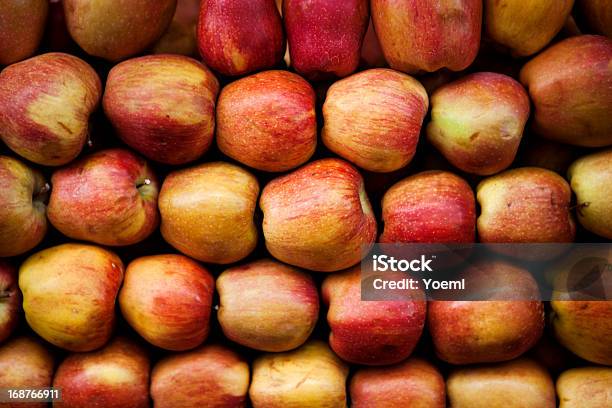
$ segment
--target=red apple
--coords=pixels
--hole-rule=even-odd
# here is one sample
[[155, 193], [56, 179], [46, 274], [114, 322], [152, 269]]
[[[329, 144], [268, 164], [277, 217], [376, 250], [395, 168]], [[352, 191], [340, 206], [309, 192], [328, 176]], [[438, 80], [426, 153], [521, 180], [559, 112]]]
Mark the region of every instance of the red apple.
[[218, 319], [224, 333], [227, 338], [245, 346], [259, 350], [277, 352], [291, 350], [303, 344], [311, 334], [317, 321], [319, 312], [319, 298], [316, 286], [309, 275], [299, 270], [272, 260], [264, 259], [228, 269], [221, 273], [216, 283], [220, 301], [218, 312]]
[[149, 408], [149, 375], [150, 367], [149, 358], [145, 350], [136, 343], [126, 338], [117, 337], [103, 348], [99, 350], [87, 353], [77, 353], [69, 355], [58, 367], [53, 382], [53, 387], [62, 389], [62, 397], [61, 406], [68, 408], [92, 407], [96, 406], [112, 408]]
[[45, 32], [43, 36], [43, 46], [51, 51], [60, 52], [74, 52], [76, 49], [76, 44], [72, 39], [68, 31], [64, 9], [64, 0], [49, 0], [49, 13], [48, 20]]
[[427, 136], [430, 143], [439, 150], [446, 159], [456, 167], [466, 172], [481, 175], [490, 175], [500, 172], [511, 165], [516, 155], [530, 111], [529, 97], [520, 83], [505, 75], [488, 72], [470, 74], [458, 80], [441, 86], [433, 94], [431, 100], [432, 109], [430, 122], [427, 128]]
[[612, 103], [612, 71], [609, 64], [612, 59], [612, 40], [602, 36], [583, 35], [566, 39], [550, 47], [527, 63], [523, 68], [520, 75], [521, 81], [528, 89], [534, 108], [533, 128], [536, 133], [542, 136], [559, 142], [588, 147], [600, 147], [612, 144]]
[[0, 65], [9, 65], [33, 55], [38, 47], [43, 35], [47, 18], [49, 8], [49, 4], [48, 0], [3, 0], [0, 4]]
[[156, 229], [159, 221], [157, 210], [158, 185], [154, 174], [145, 161], [127, 150], [121, 149], [111, 149], [97, 152], [56, 171], [52, 177], [52, 190], [48, 208], [48, 219], [60, 232], [73, 239], [90, 241], [103, 245], [118, 246], [134, 244], [143, 240]]
[[177, 0], [131, 0], [127, 2], [123, 0], [109, 0], [92, 2], [88, 0], [63, 0], [67, 25], [71, 35], [81, 48], [91, 55], [113, 61], [117, 61], [140, 53], [156, 42], [166, 30], [174, 14]]
[[530, 137], [525, 140], [524, 147], [521, 148], [522, 152], [520, 153], [518, 162], [522, 165], [530, 167], [539, 167], [554, 171], [562, 176], [566, 174], [569, 167], [576, 158], [577, 149], [574, 146], [563, 144], [539, 137]]
[[215, 121], [215, 103], [219, 89], [219, 83], [212, 73], [203, 65], [190, 58], [177, 55], [152, 55], [131, 59], [115, 66], [110, 72], [108, 77], [103, 101], [104, 111], [123, 141], [149, 159], [168, 164], [182, 164], [199, 158], [211, 145], [214, 133]]
[[100, 247], [78, 244], [64, 244], [43, 250], [29, 257], [21, 266], [19, 272], [19, 286], [23, 295], [23, 306], [28, 324], [38, 334], [53, 345], [72, 351], [89, 351], [100, 347], [106, 343], [111, 335], [115, 320], [115, 300], [123, 278], [123, 264], [117, 255]]
[[607, 0], [576, 0], [576, 13], [581, 21], [585, 23], [586, 26], [594, 32], [612, 38], [612, 4]]
[[426, 361], [419, 358], [411, 358], [394, 366], [375, 368], [367, 368], [359, 369], [353, 376], [350, 383], [351, 407], [356, 408], [368, 408], [375, 407], [396, 408], [413, 407], [446, 408], [445, 385], [444, 379], [436, 367]]
[[369, 23], [363, 42], [361, 50], [361, 61], [367, 68], [379, 68], [388, 66], [386, 61], [371, 18], [370, 17]]
[[164, 34], [155, 44], [152, 49], [153, 54], [177, 54], [194, 57], [198, 54], [196, 35], [196, 30], [200, 4], [200, 0], [177, 0], [176, 10], [174, 16], [170, 25]]
[[291, 63], [297, 72], [312, 80], [324, 79], [331, 77], [344, 77], [355, 71], [359, 63], [362, 44], [369, 20], [369, 8], [368, 0], [346, 0], [342, 1], [332, 0], [283, 0], [283, 15], [291, 59]]
[[7, 261], [0, 259], [0, 343], [7, 339], [16, 327], [20, 317], [22, 297], [18, 287], [16, 270]]
[[391, 172], [406, 166], [414, 156], [422, 123], [428, 109], [428, 99], [426, 91], [418, 81], [408, 75], [389, 69], [371, 69], [353, 75], [335, 83], [329, 88], [323, 107], [324, 125], [322, 132], [322, 140], [329, 149], [344, 158], [369, 171], [382, 172]]
[[285, 42], [281, 18], [274, 0], [201, 0], [197, 37], [199, 50], [205, 63], [214, 70], [224, 75], [235, 76], [270, 68], [281, 62], [285, 49]]
[[207, 345], [195, 350], [166, 357], [161, 360], [154, 366], [151, 376], [151, 397], [156, 408], [199, 408], [203, 407], [218, 408], [245, 407], [246, 403], [246, 397], [249, 385], [249, 364], [232, 350], [220, 345]]
[[315, 113], [315, 95], [312, 86], [300, 76], [286, 71], [274, 70], [260, 73], [241, 79], [230, 84], [223, 89], [219, 98], [217, 112], [217, 143], [221, 151], [228, 156], [258, 170], [269, 171], [285, 171], [303, 164], [311, 157], [315, 150], [317, 139], [317, 129]]
[[557, 380], [556, 387], [557, 392], [560, 402], [559, 408], [599, 408], [609, 406], [612, 399], [612, 368], [608, 367], [581, 367], [567, 370], [561, 374]]
[[312, 270], [330, 272], [347, 268], [360, 261], [367, 251], [362, 250], [372, 245], [376, 237], [376, 220], [365, 191], [362, 178], [355, 168], [340, 159], [322, 159], [308, 164], [289, 174], [273, 180], [267, 184], [261, 195], [260, 206], [264, 214], [263, 229], [267, 249], [277, 259], [290, 264]]
[[482, 17], [482, 1], [476, 0], [438, 1], [420, 0], [371, 0], [372, 20], [385, 57], [391, 67], [407, 73], [417, 73], [423, 71], [432, 72], [445, 67], [457, 72], [463, 70], [473, 62], [479, 49]]
[[31, 58], [6, 68], [0, 73], [0, 136], [9, 148], [30, 161], [47, 166], [56, 166], [66, 164], [78, 156], [88, 136], [89, 116], [97, 108], [101, 93], [101, 82], [95, 71], [87, 63], [76, 57], [61, 53], [48, 53]]
[[49, 186], [41, 173], [33, 169], [16, 159], [6, 156], [0, 156], [0, 202], [0, 257], [7, 257], [19, 255], [33, 248], [41, 242], [47, 230], [46, 206], [45, 202], [48, 196]]

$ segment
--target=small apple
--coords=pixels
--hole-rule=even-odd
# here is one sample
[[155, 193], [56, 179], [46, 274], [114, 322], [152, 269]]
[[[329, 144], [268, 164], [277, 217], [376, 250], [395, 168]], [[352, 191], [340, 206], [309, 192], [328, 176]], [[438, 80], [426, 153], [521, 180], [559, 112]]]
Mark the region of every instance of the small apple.
[[77, 157], [86, 141], [89, 127], [89, 116], [97, 108], [102, 91], [100, 79], [92, 67], [79, 58], [64, 53], [48, 53], [11, 65], [0, 72], [0, 136], [8, 147], [23, 157], [35, 163], [50, 166], [57, 166], [65, 164]]
[[111, 335], [115, 320], [115, 300], [123, 278], [123, 264], [117, 255], [99, 247], [80, 244], [64, 244], [43, 250], [30, 256], [21, 266], [19, 272], [19, 286], [23, 295], [23, 306], [27, 322], [34, 331], [53, 345], [72, 351], [89, 351], [100, 347], [106, 343]]
[[46, 207], [45, 202], [48, 195], [49, 187], [41, 173], [33, 169], [16, 159], [0, 155], [0, 201], [0, 257], [9, 257], [19, 255], [30, 250], [40, 243], [46, 234], [47, 228]]
[[196, 35], [197, 29], [197, 23], [200, 5], [200, 0], [177, 0], [176, 10], [173, 18], [167, 30], [152, 48], [152, 54], [176, 54], [194, 57], [198, 55]]
[[119, 302], [122, 314], [129, 324], [146, 340], [155, 346], [169, 350], [180, 351], [194, 348], [202, 343], [208, 335], [214, 285], [214, 279], [207, 270], [196, 262], [184, 256], [171, 254], [147, 256], [135, 259], [127, 266], [124, 282], [119, 295]]
[[311, 80], [316, 80], [346, 76], [352, 73], [357, 69], [360, 58], [362, 44], [369, 20], [369, 0], [313, 0], [309, 1], [297, 0], [283, 0], [283, 16], [287, 37], [292, 66], [299, 73]]
[[47, 25], [43, 37], [43, 47], [49, 51], [60, 52], [75, 52], [77, 45], [72, 39], [68, 30], [66, 20], [64, 9], [64, 0], [49, 0], [49, 8]]
[[20, 317], [22, 297], [18, 287], [16, 270], [6, 261], [0, 258], [0, 343], [7, 339], [12, 333], [16, 327]]
[[567, 370], [561, 374], [557, 380], [556, 387], [560, 403], [559, 408], [601, 408], [609, 405], [612, 400], [612, 368], [608, 367], [581, 367]]
[[273, 352], [287, 351], [298, 347], [304, 343], [313, 331], [319, 315], [319, 298], [316, 286], [309, 275], [297, 269], [272, 260], [264, 259], [225, 270], [218, 278], [216, 283], [220, 301], [218, 312], [218, 319], [226, 338], [254, 349]]
[[377, 172], [391, 172], [406, 166], [414, 156], [422, 123], [428, 109], [428, 96], [422, 85], [415, 79], [405, 74], [389, 69], [380, 68], [363, 71], [335, 83], [329, 88], [323, 107], [324, 126], [322, 130], [322, 139], [327, 148], [344, 158], [367, 170]]
[[275, 70], [258, 73], [236, 81], [223, 88], [219, 98], [217, 110], [217, 143], [221, 151], [228, 156], [258, 170], [277, 172], [289, 170], [306, 162], [314, 153], [317, 140], [317, 129], [315, 109], [315, 94], [311, 85], [300, 76], [287, 71]]
[[159, 220], [157, 209], [158, 183], [155, 176], [145, 161], [127, 150], [121, 149], [110, 149], [97, 152], [81, 159], [55, 172], [52, 177], [52, 189], [48, 209], [48, 219], [60, 232], [73, 239], [91, 241], [102, 245], [117, 246], [130, 245], [141, 241], [150, 235], [157, 227]]
[[66, 19], [69, 32], [78, 45], [90, 55], [103, 58], [110, 61], [118, 61], [140, 53], [157, 41], [165, 31], [170, 23], [174, 14], [177, 0], [131, 0], [127, 3], [123, 0], [109, 0], [93, 2], [89, 0], [63, 0]]
[[381, 0], [371, 0], [372, 20], [386, 60], [392, 68], [408, 73], [431, 72], [444, 68], [448, 68], [453, 71], [461, 71], [468, 67], [474, 60], [478, 52], [480, 43], [482, 12], [482, 0], [439, 1], [421, 0], [405, 0], [401, 1]]
[[274, 0], [201, 0], [197, 37], [199, 50], [206, 65], [223, 75], [232, 76], [241, 75], [273, 67], [281, 62], [285, 49], [285, 41], [281, 18]]
[[497, 173], [509, 167], [513, 162], [523, 135], [523, 131], [529, 115], [530, 107], [529, 97], [520, 83], [505, 75], [489, 72], [481, 72], [465, 76], [459, 80], [441, 86], [433, 94], [431, 100], [432, 109], [430, 122], [427, 127], [427, 136], [429, 141], [454, 166], [466, 172], [481, 175], [489, 175]]
[[612, 71], [609, 64], [612, 59], [612, 40], [602, 36], [582, 35], [566, 39], [550, 47], [525, 64], [520, 73], [521, 82], [527, 87], [534, 106], [533, 130], [540, 136], [563, 143], [588, 147], [600, 147], [612, 144], [612, 103]]
[[353, 376], [350, 383], [350, 395], [353, 408], [364, 408], [379, 407], [394, 408], [413, 407], [446, 408], [445, 385], [444, 379], [435, 366], [420, 358], [410, 358], [394, 366], [359, 369]]
[[368, 26], [362, 45], [360, 58], [362, 64], [369, 68], [378, 68], [387, 67], [388, 65], [386, 61], [371, 18], [370, 17]]
[[355, 168], [342, 160], [330, 158], [314, 161], [287, 175], [275, 179], [267, 184], [261, 195], [260, 206], [263, 212], [263, 231], [267, 248], [274, 257], [289, 264], [316, 271], [332, 272], [347, 268], [359, 262], [367, 251], [362, 250], [374, 243], [376, 236], [376, 220], [366, 194], [362, 177]]
[[312, 340], [298, 349], [290, 352], [265, 354], [254, 361], [253, 366], [252, 382], [249, 391], [249, 396], [254, 408], [309, 407], [346, 408], [346, 381], [348, 373], [348, 368], [329, 348], [326, 344], [320, 341]]
[[149, 377], [150, 365], [149, 358], [145, 350], [135, 342], [123, 337], [116, 337], [103, 348], [92, 352], [70, 354], [58, 367], [53, 382], [53, 387], [62, 389], [62, 400], [59, 406], [69, 408], [92, 407], [96, 406], [105, 407], [149, 408]]
[[535, 167], [539, 167], [554, 171], [562, 176], [566, 174], [570, 165], [577, 157], [577, 149], [573, 146], [556, 142], [540, 137], [530, 135], [530, 137], [524, 140], [524, 144], [519, 151], [519, 155], [517, 162], [522, 166]]
[[451, 407], [456, 408], [554, 408], [556, 404], [554, 385], [548, 372], [534, 361], [523, 358], [493, 365], [471, 366], [455, 369], [449, 376], [447, 380], [447, 392]]
[[174, 55], [150, 55], [128, 60], [113, 67], [108, 76], [103, 101], [104, 111], [121, 139], [127, 144], [148, 158], [163, 163], [176, 165], [192, 161], [200, 157], [210, 147], [214, 135], [215, 119], [215, 103], [219, 89], [219, 83], [212, 73], [203, 65], [195, 60], [184, 56]]
[[0, 4], [0, 65], [8, 65], [26, 58], [34, 54], [38, 47], [43, 35], [49, 9], [49, 0], [3, 0]]
[[237, 354], [228, 348], [220, 345], [206, 345], [195, 350], [165, 357], [154, 366], [151, 376], [151, 397], [156, 408], [199, 408], [203, 407], [218, 408], [245, 407], [250, 376], [248, 363]]
[[580, 20], [590, 29], [599, 34], [612, 38], [612, 4], [607, 0], [575, 0], [575, 10], [579, 20]]
[[189, 256], [204, 262], [224, 264], [236, 262], [248, 255], [256, 246], [258, 233], [253, 218], [260, 187], [255, 176], [238, 166], [222, 162], [213, 162], [175, 171], [169, 174], [164, 181], [159, 198], [159, 208], [161, 215], [161, 232], [164, 239], [172, 246]]

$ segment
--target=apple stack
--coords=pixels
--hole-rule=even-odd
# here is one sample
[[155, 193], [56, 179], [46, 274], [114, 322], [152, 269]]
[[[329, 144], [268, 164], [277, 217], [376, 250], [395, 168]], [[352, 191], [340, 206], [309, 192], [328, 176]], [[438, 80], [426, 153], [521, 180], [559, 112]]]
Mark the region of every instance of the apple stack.
[[[1, 0], [0, 9], [0, 390], [54, 387], [62, 391], [58, 407], [170, 408], [381, 407], [612, 407], [612, 301], [572, 300], [561, 296], [542, 303], [531, 272], [508, 261], [490, 261], [464, 268], [460, 273], [492, 290], [500, 281], [526, 301], [493, 296], [485, 301], [427, 301], [417, 295], [396, 301], [361, 301], [361, 250], [377, 243], [535, 243], [612, 242], [612, 2], [605, 0], [129, 0]], [[568, 275], [574, 254], [562, 254], [554, 264], [557, 273]], [[1, 394], [0, 407], [25, 406]]]

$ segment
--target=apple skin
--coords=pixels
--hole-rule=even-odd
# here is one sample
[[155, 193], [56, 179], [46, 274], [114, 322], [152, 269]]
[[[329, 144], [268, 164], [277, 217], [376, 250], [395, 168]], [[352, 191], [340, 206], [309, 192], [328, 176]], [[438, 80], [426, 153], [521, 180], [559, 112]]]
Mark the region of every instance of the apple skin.
[[466, 172], [484, 176], [498, 173], [511, 165], [516, 155], [530, 111], [530, 101], [525, 89], [517, 81], [505, 75], [489, 72], [481, 72], [466, 76], [456, 81], [441, 86], [433, 94], [431, 100], [432, 109], [430, 122], [427, 127], [427, 139], [454, 166]]
[[24, 59], [34, 54], [38, 47], [43, 35], [49, 9], [49, 0], [3, 0], [0, 4], [0, 66], [4, 65], [8, 65]]
[[482, 13], [482, 0], [463, 0], [446, 2], [423, 0], [371, 0], [372, 20], [385, 57], [391, 68], [413, 74], [424, 71], [433, 72], [445, 67], [453, 71], [461, 71], [468, 67], [474, 60], [478, 52], [480, 41]]
[[154, 366], [151, 376], [151, 395], [155, 408], [173, 408], [178, 406], [184, 408], [241, 408], [246, 406], [246, 398], [249, 386], [249, 366], [247, 362], [229, 348], [219, 345], [206, 345], [195, 350], [165, 357]]
[[281, 18], [274, 0], [201, 0], [200, 11], [197, 32], [198, 47], [205, 64], [214, 70], [226, 76], [236, 76], [270, 68], [280, 63], [285, 51], [285, 41]]
[[169, 254], [140, 257], [134, 260], [127, 266], [124, 282], [119, 295], [119, 302], [123, 317], [143, 338], [153, 345], [167, 350], [180, 351], [191, 349], [201, 344], [208, 335], [214, 285], [214, 279], [207, 269], [187, 257], [180, 255]]
[[283, 18], [287, 36], [292, 67], [299, 73], [311, 80], [318, 80], [336, 77], [344, 77], [354, 72], [358, 67], [362, 45], [369, 19], [369, 7], [368, 0], [316, 0], [312, 1], [294, 0], [283, 0]]
[[258, 180], [249, 172], [235, 165], [222, 162], [211, 162], [172, 172], [165, 178], [159, 197], [159, 208], [161, 215], [161, 232], [164, 239], [171, 245], [188, 256], [204, 262], [223, 264], [236, 262], [247, 256], [256, 247], [258, 232], [253, 218], [259, 192]]
[[323, 107], [324, 126], [322, 130], [322, 139], [327, 148], [364, 169], [376, 172], [391, 172], [406, 166], [412, 159], [415, 153], [423, 120], [428, 110], [428, 96], [422, 85], [415, 79], [405, 74], [389, 69], [380, 68], [363, 71], [335, 83], [329, 88]]
[[118, 256], [107, 250], [95, 246], [79, 244], [64, 244], [43, 250], [30, 256], [19, 268], [19, 286], [23, 295], [23, 306], [28, 324], [39, 335], [53, 345], [75, 352], [91, 351], [104, 345], [110, 337], [115, 323], [115, 300], [123, 278], [123, 265]]
[[198, 55], [196, 34], [197, 32], [197, 24], [200, 6], [200, 0], [177, 0], [176, 10], [173, 18], [167, 30], [151, 49], [153, 54], [176, 54], [194, 57]]
[[329, 305], [327, 320], [331, 329], [329, 340], [332, 350], [344, 360], [354, 364], [373, 365], [384, 365], [397, 363], [411, 354], [421, 335], [425, 322], [427, 306], [425, 300], [379, 301], [361, 301], [361, 266], [358, 265], [346, 271], [330, 275], [323, 281], [322, 294], [324, 302]]
[[550, 47], [525, 64], [520, 73], [520, 81], [527, 87], [534, 106], [533, 130], [540, 136], [563, 143], [587, 147], [600, 147], [612, 144], [612, 117], [609, 113], [612, 109], [612, 70], [609, 63], [612, 58], [612, 40], [603, 36], [583, 35], [566, 39]]
[[[19, 336], [11, 339], [5, 343], [0, 345], [0, 388], [47, 388], [51, 386], [54, 372], [54, 359], [48, 348], [39, 341], [33, 337]], [[20, 403], [3, 403], [2, 408], [18, 408], [26, 406], [32, 408], [46, 408], [50, 405], [47, 403], [30, 403], [26, 404]]]
[[514, 57], [522, 57], [534, 54], [546, 46], [562, 28], [572, 10], [574, 0], [530, 0], [526, 1], [498, 0], [484, 0], [484, 22], [487, 35], [497, 43], [508, 48]]
[[4, 260], [0, 258], [0, 343], [7, 339], [17, 326], [20, 317], [22, 297], [18, 287], [17, 278], [17, 273], [14, 267]]
[[386, 61], [377, 35], [371, 18], [370, 17], [368, 26], [363, 42], [360, 59], [362, 64], [366, 67], [371, 68], [378, 68], [387, 67], [388, 65]]
[[523, 358], [493, 365], [471, 366], [455, 369], [447, 379], [447, 392], [451, 407], [456, 408], [554, 408], [556, 405], [554, 385], [548, 372], [537, 363], [528, 359]]
[[177, 0], [111, 0], [91, 2], [90, 0], [63, 0], [66, 20], [69, 32], [77, 44], [90, 55], [103, 58], [110, 61], [118, 61], [140, 53], [156, 42], [166, 30], [171, 21], [175, 11]]
[[314, 153], [317, 141], [317, 127], [315, 109], [315, 94], [311, 85], [300, 76], [287, 71], [273, 70], [259, 73], [238, 80], [224, 87], [219, 97], [217, 111], [217, 143], [220, 150], [228, 156], [255, 169], [272, 172], [286, 171], [305, 163]]
[[175, 165], [182, 164], [195, 160], [208, 150], [213, 141], [215, 122], [215, 103], [219, 90], [219, 84], [216, 78], [205, 66], [193, 59], [177, 55], [150, 55], [125, 61], [113, 67], [108, 76], [103, 101], [104, 111], [122, 140], [127, 144], [148, 158], [162, 163]]
[[89, 241], [103, 245], [114, 246], [130, 245], [141, 241], [150, 235], [159, 225], [159, 216], [157, 210], [158, 182], [149, 166], [143, 159], [124, 149], [110, 149], [93, 153], [53, 173], [51, 181], [53, 186], [48, 207], [48, 217], [53, 226], [70, 238]]
[[608, 367], [582, 367], [570, 369], [562, 373], [557, 380], [556, 387], [560, 402], [559, 408], [598, 408], [607, 406], [610, 402], [612, 385], [612, 368]]
[[363, 248], [373, 244], [376, 237], [376, 220], [366, 194], [362, 177], [354, 167], [342, 160], [330, 158], [314, 161], [287, 175], [274, 179], [265, 186], [260, 199], [260, 206], [264, 214], [263, 229], [267, 249], [277, 259], [286, 263], [315, 271], [332, 272], [347, 268], [359, 262], [367, 251], [362, 252]]
[[47, 222], [45, 201], [48, 195], [49, 186], [41, 173], [18, 160], [8, 156], [0, 156], [0, 200], [0, 257], [9, 257], [19, 255], [33, 248], [41, 242], [47, 232]]
[[356, 408], [368, 408], [372, 407], [387, 408], [402, 408], [406, 407], [423, 408], [446, 408], [445, 385], [444, 379], [435, 366], [420, 358], [410, 358], [405, 361], [393, 366], [377, 368], [367, 368], [359, 369], [353, 376], [350, 383], [351, 407]]
[[585, 23], [585, 25], [596, 33], [612, 38], [612, 4], [607, 0], [576, 0], [575, 10], [579, 20]]
[[46, 53], [9, 66], [0, 72], [0, 135], [8, 147], [23, 157], [35, 163], [48, 166], [57, 166], [65, 164], [77, 157], [86, 141], [88, 133], [90, 114], [97, 108], [102, 92], [100, 79], [92, 67], [79, 58], [64, 53]]
[[346, 381], [348, 373], [348, 368], [329, 348], [324, 342], [313, 340], [291, 352], [265, 354], [256, 359], [253, 364], [252, 382], [249, 391], [249, 395], [254, 408], [314, 407], [339, 408], [346, 408]]
[[218, 278], [216, 283], [220, 301], [218, 312], [218, 319], [226, 338], [254, 349], [271, 352], [287, 351], [298, 347], [306, 341], [314, 329], [319, 313], [319, 299], [317, 288], [310, 275], [297, 269], [269, 259], [264, 259], [225, 270]]
[[392, 186], [385, 194], [382, 201], [382, 219], [384, 223], [384, 229], [380, 239], [380, 243], [470, 243], [475, 241], [475, 231], [476, 213], [474, 193], [468, 183], [458, 176], [446, 171], [431, 170], [416, 174], [402, 180]]
[[612, 148], [582, 157], [574, 162], [570, 167], [568, 173], [568, 179], [577, 199], [577, 218], [581, 225], [587, 229], [605, 238], [612, 239], [612, 203], [609, 199], [612, 195]]
[[149, 378], [150, 362], [146, 351], [134, 341], [121, 337], [116, 337], [103, 348], [92, 352], [70, 354], [58, 367], [53, 382], [53, 387], [62, 389], [62, 402], [53, 405], [69, 408], [80, 408], [96, 406], [101, 406], [111, 408], [149, 408]]
[[481, 181], [477, 187], [477, 199], [481, 207], [481, 214], [476, 221], [480, 243], [526, 243], [573, 242], [575, 233], [575, 226], [570, 211], [571, 190], [567, 182], [559, 175], [549, 170], [533, 167], [524, 167], [506, 171]]

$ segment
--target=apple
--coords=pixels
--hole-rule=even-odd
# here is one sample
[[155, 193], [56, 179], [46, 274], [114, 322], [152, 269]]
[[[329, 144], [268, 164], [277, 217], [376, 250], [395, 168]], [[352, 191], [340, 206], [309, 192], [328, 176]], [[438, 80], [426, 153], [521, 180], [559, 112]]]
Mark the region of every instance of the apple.
[[376, 239], [376, 220], [366, 194], [362, 177], [354, 167], [342, 160], [330, 158], [312, 162], [291, 173], [273, 180], [266, 185], [260, 199], [260, 206], [263, 212], [263, 231], [267, 249], [278, 260], [296, 266], [316, 271], [332, 272], [347, 268], [359, 262]]
[[98, 105], [101, 94], [101, 82], [93, 68], [79, 58], [64, 53], [46, 53], [9, 66], [0, 72], [0, 136], [7, 146], [21, 156], [35, 163], [50, 166], [57, 166], [65, 164], [77, 157], [86, 141], [88, 135], [89, 117]]
[[211, 162], [172, 172], [164, 179], [159, 198], [159, 208], [161, 216], [161, 232], [164, 239], [171, 245], [188, 256], [204, 262], [226, 264], [238, 261], [247, 256], [256, 246], [258, 233], [254, 221], [254, 213], [259, 192], [259, 185], [255, 176], [238, 166], [222, 162]]
[[612, 144], [612, 117], [609, 113], [612, 109], [612, 72], [608, 66], [612, 57], [612, 40], [603, 36], [583, 35], [566, 39], [550, 47], [525, 64], [520, 73], [520, 81], [527, 87], [534, 106], [533, 130], [539, 135], [559, 142], [588, 147], [600, 147]]
[[48, 0], [49, 8], [47, 25], [43, 37], [43, 47], [51, 51], [62, 52], [74, 52], [77, 48], [76, 44], [72, 39], [68, 31], [64, 9], [64, 0]]
[[569, 168], [568, 176], [572, 189], [576, 195], [577, 205], [577, 217], [580, 224], [588, 230], [608, 239], [612, 239], [612, 203], [609, 199], [612, 195], [612, 149], [586, 155], [576, 160]]
[[371, 0], [371, 10], [373, 23], [386, 60], [392, 68], [408, 73], [431, 72], [444, 68], [454, 71], [462, 71], [473, 62], [478, 52], [480, 41], [482, 13], [482, 0], [439, 1], [419, 0]]
[[224, 334], [230, 340], [254, 349], [272, 352], [288, 351], [302, 345], [312, 333], [318, 318], [319, 308], [319, 298], [316, 286], [309, 275], [297, 269], [269, 259], [263, 259], [227, 269], [218, 278], [216, 284], [220, 300], [218, 319]]
[[367, 170], [377, 172], [391, 172], [406, 166], [414, 156], [423, 120], [428, 110], [428, 96], [422, 85], [415, 79], [405, 74], [389, 69], [380, 68], [363, 71], [335, 83], [329, 88], [323, 107], [324, 126], [322, 130], [322, 139], [327, 148], [344, 158]]
[[531, 0], [525, 1], [501, 0], [485, 0], [484, 5], [485, 14], [484, 21], [487, 35], [497, 43], [509, 49], [514, 56], [521, 57], [532, 55], [544, 48], [562, 28], [572, 10], [574, 0]]
[[369, 18], [369, 0], [314, 0], [310, 1], [296, 0], [283, 0], [283, 16], [287, 37], [292, 66], [297, 72], [311, 80], [316, 80], [346, 76], [354, 72], [357, 68], [360, 60], [361, 48], [368, 24]]
[[17, 325], [21, 311], [21, 305], [22, 297], [18, 287], [16, 269], [6, 261], [0, 258], [0, 343], [7, 339], [15, 329]]
[[151, 376], [151, 397], [156, 408], [173, 408], [179, 406], [183, 408], [197, 408], [206, 407], [215, 408], [244, 407], [249, 386], [249, 366], [247, 362], [229, 348], [219, 345], [206, 345], [195, 350], [165, 357], [154, 366]]
[[452, 173], [446, 171], [432, 170], [419, 173], [408, 177], [395, 184], [384, 194], [382, 202], [382, 219], [384, 223], [384, 229], [380, 239], [380, 243], [470, 243], [475, 241], [475, 231], [476, 213], [474, 193], [466, 181]]
[[200, 4], [200, 0], [177, 0], [176, 10], [173, 18], [168, 28], [161, 38], [160, 38], [151, 49], [154, 54], [177, 54], [194, 57], [198, 54], [196, 35], [196, 30]]
[[107, 342], [111, 335], [115, 320], [115, 300], [123, 278], [123, 263], [116, 254], [99, 247], [88, 245], [70, 243], [55, 246], [33, 254], [19, 268], [19, 286], [23, 295], [23, 306], [28, 324], [39, 335], [53, 345], [72, 351], [84, 352], [99, 348]]
[[490, 365], [464, 367], [453, 370], [447, 379], [447, 392], [452, 408], [554, 408], [556, 405], [554, 385], [548, 371], [532, 360], [522, 358], [507, 362]]
[[556, 142], [540, 137], [530, 135], [530, 137], [524, 140], [525, 144], [519, 151], [518, 163], [523, 166], [534, 167], [539, 167], [554, 171], [562, 176], [566, 174], [570, 165], [577, 157], [577, 149], [573, 146]]
[[254, 408], [311, 407], [346, 408], [346, 381], [348, 373], [348, 368], [329, 348], [325, 343], [313, 339], [295, 351], [265, 354], [257, 358], [253, 364], [252, 382], [249, 391], [250, 399]]
[[435, 366], [425, 360], [413, 357], [393, 366], [386, 367], [366, 368], [359, 369], [353, 376], [350, 383], [350, 395], [353, 408], [385, 407], [390, 408], [415, 407], [446, 408], [445, 385], [444, 379]]
[[370, 19], [362, 45], [360, 59], [362, 64], [369, 68], [380, 68], [388, 66], [383, 53], [371, 17]]
[[92, 352], [70, 354], [58, 367], [53, 382], [53, 387], [62, 389], [62, 400], [60, 406], [70, 408], [99, 406], [108, 407], [143, 408], [149, 407], [149, 378], [150, 362], [146, 351], [139, 345], [133, 341], [122, 337], [116, 337], [103, 348]]
[[612, 38], [612, 4], [607, 0], [576, 0], [575, 10], [578, 17], [588, 28], [599, 34]]
[[48, 196], [49, 186], [41, 173], [29, 167], [20, 161], [11, 157], [0, 155], [0, 201], [0, 257], [7, 257], [19, 255], [33, 248], [41, 242], [47, 231], [46, 207], [45, 202]]
[[177, 55], [150, 55], [128, 60], [113, 67], [108, 76], [103, 102], [104, 111], [121, 139], [127, 144], [151, 160], [174, 165], [187, 163], [200, 157], [210, 147], [214, 135], [215, 119], [215, 103], [219, 89], [219, 84], [216, 78], [205, 66], [193, 59]]
[[0, 65], [8, 65], [26, 58], [34, 54], [38, 47], [43, 35], [49, 9], [49, 0], [3, 0], [0, 4]]
[[347, 271], [330, 275], [323, 281], [322, 294], [324, 302], [329, 305], [327, 320], [331, 329], [329, 340], [332, 350], [342, 359], [351, 363], [369, 365], [384, 365], [397, 363], [410, 355], [419, 340], [424, 326], [427, 306], [425, 300], [412, 299], [385, 301], [362, 301], [362, 281], [361, 268], [359, 265]]
[[608, 367], [581, 367], [570, 369], [562, 373], [557, 380], [556, 387], [560, 402], [559, 408], [598, 408], [608, 406], [612, 398], [612, 368]]
[[300, 76], [287, 71], [273, 70], [252, 75], [236, 81], [224, 87], [219, 97], [217, 111], [217, 144], [222, 153], [242, 163], [259, 170], [277, 172], [289, 170], [306, 162], [314, 153], [317, 140], [317, 129], [315, 109], [315, 94], [311, 85]]
[[137, 243], [149, 236], [157, 227], [159, 220], [157, 209], [158, 186], [156, 178], [149, 166], [143, 159], [124, 149], [110, 149], [97, 152], [72, 163], [65, 167], [54, 172], [51, 181], [53, 186], [48, 207], [48, 217], [53, 226], [65, 235], [74, 239], [91, 241], [102, 245], [121, 246]]
[[131, 0], [127, 2], [120, 0], [109, 0], [92, 2], [88, 0], [63, 0], [67, 26], [72, 37], [78, 45], [90, 55], [103, 58], [110, 61], [118, 61], [140, 53], [156, 42], [166, 30], [171, 21], [175, 11], [177, 0]]
[[206, 65], [223, 75], [230, 76], [242, 75], [261, 70], [270, 68], [280, 63], [285, 51], [285, 41], [281, 18], [274, 0], [201, 0], [200, 11], [197, 32], [197, 40], [200, 53]]
[[432, 94], [431, 103], [432, 107], [431, 120], [427, 127], [427, 139], [454, 166], [466, 172], [484, 176], [498, 173], [511, 165], [516, 155], [530, 111], [529, 97], [521, 84], [506, 75], [489, 72], [479, 72], [464, 77], [456, 81], [441, 86]]

